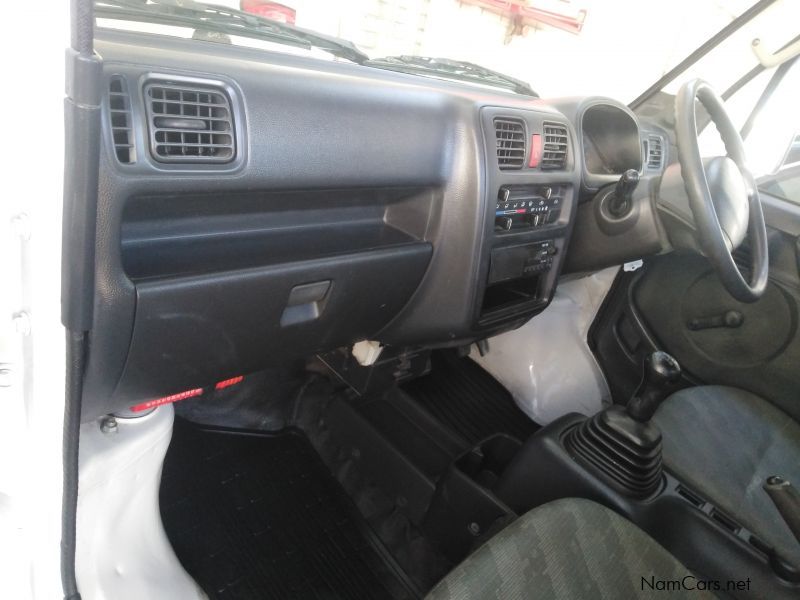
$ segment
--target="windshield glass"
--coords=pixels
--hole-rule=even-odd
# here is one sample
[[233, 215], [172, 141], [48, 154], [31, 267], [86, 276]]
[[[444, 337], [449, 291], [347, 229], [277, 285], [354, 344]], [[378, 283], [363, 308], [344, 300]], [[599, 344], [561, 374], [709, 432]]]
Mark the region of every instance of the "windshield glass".
[[[776, 69], [768, 69], [757, 76], [725, 102], [726, 111], [741, 132], [750, 119], [749, 132], [743, 136], [750, 170], [758, 178], [795, 166], [800, 162], [796, 140], [800, 139], [800, 112], [797, 108], [800, 97], [800, 60], [790, 65], [775, 89], [764, 97], [762, 109], [754, 111], [768, 84], [775, 75]], [[698, 136], [702, 156], [725, 155], [725, 149], [716, 127], [708, 126]]]
[[737, 81], [740, 77], [759, 64], [758, 60], [751, 46], [753, 40], [759, 39], [766, 50], [774, 52], [800, 34], [800, 4], [794, 0], [779, 0], [764, 10], [724, 40], [666, 86], [663, 91], [674, 95], [682, 83], [690, 79], [701, 78], [708, 82], [721, 94]]
[[[126, 0], [115, 4], [146, 6], [157, 11], [175, 11], [175, 7], [195, 7], [207, 4], [240, 10], [348, 41], [371, 59], [405, 56], [431, 57], [469, 62], [526, 83], [543, 97], [579, 95], [607, 95], [628, 103], [698, 46], [752, 5], [753, 0], [544, 0], [533, 2], [507, 2], [480, 0], [356, 0], [336, 3], [329, 0], [219, 0], [207, 3], [178, 0], [153, 5], [151, 0]], [[739, 51], [713, 63], [696, 65], [697, 74], [713, 81], [733, 81], [754, 63], [747, 38], [758, 30], [770, 45], [773, 39], [782, 40], [784, 29], [796, 28], [797, 19], [787, 18], [786, 8], [796, 0], [781, 0], [762, 14], [746, 32]], [[337, 60], [346, 59], [318, 47], [305, 48], [229, 33], [222, 35], [185, 26], [137, 22], [102, 17], [98, 26], [141, 30], [296, 53], [308, 53]], [[218, 24], [209, 22], [208, 29], [213, 30]]]

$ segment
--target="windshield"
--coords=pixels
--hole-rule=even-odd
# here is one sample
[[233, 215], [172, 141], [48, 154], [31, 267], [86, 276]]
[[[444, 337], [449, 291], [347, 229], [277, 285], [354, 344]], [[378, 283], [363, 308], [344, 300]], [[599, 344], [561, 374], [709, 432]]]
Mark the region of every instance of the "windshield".
[[[501, 2], [481, 0], [360, 0], [340, 3], [327, 0], [219, 0], [207, 3], [173, 0], [154, 5], [145, 0], [127, 0], [100, 4], [147, 6], [153, 10], [175, 13], [175, 7], [214, 5], [248, 12], [352, 43], [352, 47], [372, 59], [391, 57], [431, 57], [471, 63], [527, 84], [542, 97], [581, 95], [606, 95], [628, 103], [707, 39], [750, 7], [754, 0], [543, 0], [535, 2]], [[336, 60], [357, 60], [357, 54], [333, 53], [316, 45], [284, 44], [266, 37], [254, 39], [230, 30], [221, 35], [212, 31], [220, 25], [209, 21], [208, 32], [178, 23], [162, 24], [125, 21], [105, 17], [98, 19], [98, 26], [141, 30], [297, 53], [307, 53]], [[797, 18], [785, 13], [797, 13], [797, 0], [780, 0], [758, 17], [742, 35], [746, 38], [758, 30], [772, 45], [772, 38], [783, 40], [785, 30], [796, 28]], [[713, 63], [698, 64], [693, 71], [713, 82], [735, 80], [754, 62], [747, 40], [738, 51]], [[507, 84], [500, 86], [519, 91], [522, 87]]]

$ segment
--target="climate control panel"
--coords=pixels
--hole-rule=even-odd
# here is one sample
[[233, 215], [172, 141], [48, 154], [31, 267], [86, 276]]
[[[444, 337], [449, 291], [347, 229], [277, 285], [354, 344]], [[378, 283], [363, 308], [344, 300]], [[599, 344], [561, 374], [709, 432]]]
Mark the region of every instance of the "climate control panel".
[[495, 233], [501, 233], [514, 230], [536, 228], [556, 223], [560, 217], [563, 200], [563, 186], [553, 185], [532, 186], [528, 185], [506, 185], [499, 189], [495, 210]]

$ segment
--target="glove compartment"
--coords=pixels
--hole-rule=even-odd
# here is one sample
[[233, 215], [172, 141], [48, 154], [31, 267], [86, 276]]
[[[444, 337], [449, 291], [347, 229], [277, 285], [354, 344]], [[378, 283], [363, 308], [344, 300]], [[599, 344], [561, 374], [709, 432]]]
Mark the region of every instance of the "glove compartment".
[[229, 377], [258, 370], [286, 359], [301, 357], [373, 337], [398, 313], [418, 287], [432, 256], [432, 245], [427, 241], [438, 194], [430, 190], [397, 189], [253, 194], [228, 197], [177, 197], [145, 198], [131, 201], [122, 224], [122, 266], [136, 288], [135, 318], [125, 367], [114, 393], [114, 403], [143, 401], [208, 385]]

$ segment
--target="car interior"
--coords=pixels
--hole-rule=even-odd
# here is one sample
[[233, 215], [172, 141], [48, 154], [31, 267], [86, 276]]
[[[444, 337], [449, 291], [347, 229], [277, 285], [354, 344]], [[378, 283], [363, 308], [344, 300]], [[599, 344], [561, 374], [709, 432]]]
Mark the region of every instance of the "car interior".
[[[336, 54], [337, 60], [140, 31], [95, 27], [89, 51], [73, 55], [74, 99], [85, 93], [98, 100], [91, 119], [81, 121], [81, 99], [73, 107], [72, 185], [88, 198], [65, 205], [64, 320], [72, 325], [72, 444], [73, 542], [65, 536], [73, 598], [642, 598], [665, 582], [693, 580], [691, 597], [798, 598], [800, 591], [800, 460], [800, 205], [782, 198], [785, 174], [761, 183], [748, 171], [747, 140], [726, 110], [728, 98], [765, 71], [774, 89], [796, 62], [796, 54], [771, 71], [759, 63], [726, 91], [674, 72], [678, 93], [668, 94], [663, 80], [630, 105], [604, 96], [542, 98], [522, 82], [473, 68], [431, 77], [435, 64], [370, 63], [353, 45], [308, 32], [303, 41]], [[94, 5], [96, 18], [148, 20], [155, 4], [110, 0]], [[198, 23], [192, 3], [156, 2], [168, 23]], [[707, 157], [698, 139], [706, 128], [718, 130], [725, 154]], [[219, 31], [232, 35], [250, 15], [218, 9]], [[290, 38], [289, 26], [261, 25], [256, 35]], [[730, 25], [733, 30], [758, 14], [762, 1]]]

